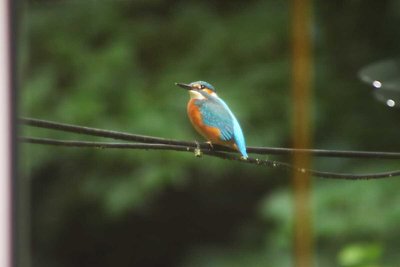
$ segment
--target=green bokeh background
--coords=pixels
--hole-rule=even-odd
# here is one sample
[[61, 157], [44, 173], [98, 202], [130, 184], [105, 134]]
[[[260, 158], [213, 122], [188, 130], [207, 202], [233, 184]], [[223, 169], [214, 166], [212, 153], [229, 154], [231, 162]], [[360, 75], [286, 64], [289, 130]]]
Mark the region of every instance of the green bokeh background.
[[[185, 140], [202, 140], [191, 127], [186, 115], [187, 93], [174, 86], [174, 82], [209, 81], [237, 115], [249, 145], [290, 147], [292, 137], [291, 60], [291, 1], [184, 1], [32, 0], [19, 4], [18, 42], [17, 51], [20, 115], [92, 127]], [[193, 154], [161, 151], [67, 148], [22, 144], [19, 148], [20, 236], [20, 262], [35, 267], [98, 266], [191, 266], [195, 267], [234, 266], [293, 266], [293, 207], [290, 173], [207, 157], [195, 158]], [[314, 58], [314, 80], [312, 112], [314, 147], [330, 149], [399, 151], [400, 112], [375, 101], [370, 88], [358, 80], [357, 73], [364, 66], [377, 61], [398, 56], [400, 44], [400, 0], [314, 1], [312, 35]], [[315, 244], [314, 258], [316, 266], [371, 267], [398, 267], [400, 240], [400, 180], [340, 181], [314, 179], [311, 199]], [[399, 160], [314, 159], [314, 168], [328, 171], [365, 173], [400, 168]], [[104, 140], [71, 134], [21, 127], [21, 135], [68, 139]], [[289, 161], [289, 157], [272, 157], [267, 158]]]

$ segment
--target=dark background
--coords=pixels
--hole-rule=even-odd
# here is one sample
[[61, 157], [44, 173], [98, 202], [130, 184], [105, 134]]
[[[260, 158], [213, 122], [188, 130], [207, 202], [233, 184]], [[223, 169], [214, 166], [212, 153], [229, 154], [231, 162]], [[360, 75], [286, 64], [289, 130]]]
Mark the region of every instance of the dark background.
[[[229, 105], [241, 123], [248, 145], [290, 147], [292, 138], [291, 59], [291, 1], [180, 1], [30, 0], [18, 6], [19, 21], [17, 50], [20, 115], [92, 127], [185, 140], [202, 140], [192, 128], [186, 116], [187, 93], [175, 86], [174, 82], [208, 81], [216, 87], [218, 93]], [[155, 151], [67, 148], [20, 144], [20, 226], [20, 262], [34, 267], [101, 266], [291, 266], [293, 262], [293, 205], [290, 173], [207, 157], [198, 158], [188, 153]], [[400, 0], [314, 1], [312, 34], [314, 71], [312, 112], [313, 132], [313, 147], [329, 149], [399, 151], [400, 109], [390, 108], [374, 99], [370, 85], [362, 84], [357, 75], [360, 69], [369, 64], [399, 56]], [[316, 266], [392, 267], [400, 263], [400, 207], [399, 180], [339, 181], [314, 178], [311, 196]], [[365, 173], [398, 169], [400, 162], [385, 160], [314, 159], [314, 168], [327, 171]], [[24, 127], [20, 129], [21, 135], [80, 140], [83, 136]], [[267, 159], [290, 160], [271, 156]]]

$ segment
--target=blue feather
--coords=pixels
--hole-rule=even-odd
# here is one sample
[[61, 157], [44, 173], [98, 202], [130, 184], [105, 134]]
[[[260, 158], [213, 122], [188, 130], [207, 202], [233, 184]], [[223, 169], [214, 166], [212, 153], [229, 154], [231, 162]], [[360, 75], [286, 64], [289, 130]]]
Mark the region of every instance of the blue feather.
[[228, 111], [221, 105], [215, 102], [207, 100], [196, 100], [195, 103], [199, 108], [202, 116], [203, 122], [205, 125], [217, 128], [220, 130], [221, 134], [220, 139], [223, 141], [228, 141], [233, 139], [234, 133], [234, 129], [232, 119]]
[[244, 158], [248, 158], [244, 136], [241, 128], [238, 121], [227, 105], [222, 99], [218, 98], [218, 99], [227, 110], [230, 114], [232, 118], [233, 125], [234, 137], [233, 135], [236, 144], [240, 152]]
[[244, 158], [248, 157], [246, 150], [245, 139], [241, 128], [236, 118], [227, 105], [223, 100], [219, 98], [202, 91], [198, 91], [206, 97], [206, 99], [196, 100], [195, 103], [199, 108], [202, 115], [203, 123], [208, 126], [215, 127], [219, 129], [221, 133], [220, 139], [223, 141], [228, 141], [233, 140], [236, 144], [240, 152]]

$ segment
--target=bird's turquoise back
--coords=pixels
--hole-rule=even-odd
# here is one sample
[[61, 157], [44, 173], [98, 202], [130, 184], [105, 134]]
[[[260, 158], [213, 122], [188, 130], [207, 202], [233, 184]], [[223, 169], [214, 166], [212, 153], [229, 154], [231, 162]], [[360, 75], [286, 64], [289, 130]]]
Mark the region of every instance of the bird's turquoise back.
[[204, 124], [208, 126], [215, 127], [219, 129], [221, 134], [220, 139], [223, 141], [234, 141], [238, 149], [244, 158], [248, 157], [246, 150], [245, 139], [241, 128], [238, 121], [225, 102], [221, 99], [212, 95], [202, 92], [200, 93], [206, 94], [207, 99], [201, 100], [196, 100], [195, 103], [199, 108]]

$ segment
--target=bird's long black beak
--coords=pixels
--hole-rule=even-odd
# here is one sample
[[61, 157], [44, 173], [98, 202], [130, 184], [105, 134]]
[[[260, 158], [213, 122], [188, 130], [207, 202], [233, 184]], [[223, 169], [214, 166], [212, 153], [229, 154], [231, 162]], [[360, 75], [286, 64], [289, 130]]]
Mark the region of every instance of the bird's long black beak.
[[188, 90], [192, 90], [193, 89], [190, 85], [182, 83], [176, 83], [174, 84], [184, 89]]

